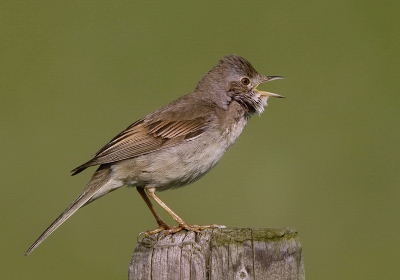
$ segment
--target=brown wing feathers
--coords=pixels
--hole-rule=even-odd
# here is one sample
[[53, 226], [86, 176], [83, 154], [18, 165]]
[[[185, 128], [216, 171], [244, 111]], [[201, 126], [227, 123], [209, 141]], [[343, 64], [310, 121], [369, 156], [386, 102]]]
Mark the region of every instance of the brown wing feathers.
[[101, 149], [96, 154], [91, 160], [80, 166], [72, 170], [72, 175], [76, 175], [88, 167], [95, 165], [119, 161], [155, 151], [165, 147], [174, 145], [182, 141], [186, 141], [193, 137], [198, 136], [206, 130], [208, 123], [208, 119], [202, 116], [194, 119], [182, 121], [173, 121], [165, 120], [147, 121], [144, 119], [137, 121], [115, 137]]

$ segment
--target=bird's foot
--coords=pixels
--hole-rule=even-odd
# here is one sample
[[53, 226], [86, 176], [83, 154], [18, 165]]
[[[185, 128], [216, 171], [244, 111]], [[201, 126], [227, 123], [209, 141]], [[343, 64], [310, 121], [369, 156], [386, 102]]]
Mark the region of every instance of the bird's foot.
[[191, 225], [184, 223], [183, 223], [178, 226], [174, 226], [170, 228], [165, 230], [165, 234], [167, 235], [171, 234], [184, 230], [196, 232], [200, 232], [203, 230], [211, 228], [211, 229], [218, 228], [226, 228], [226, 226], [213, 224], [209, 225], [202, 226], [196, 225]]
[[173, 227], [166, 224], [163, 222], [159, 223], [159, 227], [153, 230], [145, 231], [139, 233], [137, 237], [137, 241], [139, 242], [142, 235], [144, 235], [144, 237], [148, 237], [148, 236], [156, 234], [164, 230], [168, 230], [172, 228]]
[[201, 226], [197, 225], [191, 225], [184, 223], [177, 226], [172, 226], [164, 224], [153, 230], [151, 230], [139, 233], [138, 238], [138, 242], [140, 237], [140, 236], [144, 235], [146, 237], [156, 234], [164, 230], [165, 231], [165, 235], [173, 234], [178, 232], [182, 230], [192, 231], [197, 233], [202, 231], [203, 230], [208, 229], [223, 228], [227, 228], [225, 227], [227, 226], [214, 224]]

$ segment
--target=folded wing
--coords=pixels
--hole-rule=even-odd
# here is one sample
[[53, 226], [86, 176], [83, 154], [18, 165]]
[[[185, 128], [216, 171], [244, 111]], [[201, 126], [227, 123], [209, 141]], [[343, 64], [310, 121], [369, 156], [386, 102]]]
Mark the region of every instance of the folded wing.
[[166, 118], [160, 119], [142, 119], [134, 123], [114, 138], [107, 144], [97, 152], [91, 160], [72, 170], [72, 175], [78, 174], [85, 169], [90, 166], [109, 163], [135, 157], [146, 154], [168, 147], [175, 145], [180, 142], [185, 141], [189, 141], [205, 132], [207, 130], [210, 118], [204, 115], [186, 120], [179, 120]]

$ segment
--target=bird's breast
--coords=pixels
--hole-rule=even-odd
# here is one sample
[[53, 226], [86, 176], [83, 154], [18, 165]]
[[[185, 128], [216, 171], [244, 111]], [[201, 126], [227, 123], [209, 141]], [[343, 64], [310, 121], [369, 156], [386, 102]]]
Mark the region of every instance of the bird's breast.
[[223, 138], [225, 138], [226, 143], [227, 147], [229, 147], [233, 144], [243, 131], [243, 130], [247, 123], [247, 118], [243, 117], [241, 118], [240, 118], [234, 122], [232, 122], [228, 127], [227, 125], [223, 131]]
[[224, 112], [220, 115], [219, 120], [221, 130], [222, 138], [226, 142], [225, 145], [229, 148], [233, 144], [243, 131], [243, 130], [246, 125], [249, 118], [247, 112], [240, 104], [236, 102], [232, 102], [228, 108], [228, 110]]

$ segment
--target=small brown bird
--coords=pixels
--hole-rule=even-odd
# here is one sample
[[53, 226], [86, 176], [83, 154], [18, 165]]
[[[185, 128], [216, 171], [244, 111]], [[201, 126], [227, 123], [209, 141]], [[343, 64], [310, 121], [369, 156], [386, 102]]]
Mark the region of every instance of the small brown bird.
[[[183, 229], [196, 232], [203, 229], [218, 227], [217, 225], [198, 226], [188, 224], [175, 214], [154, 192], [185, 186], [199, 179], [213, 168], [242, 132], [249, 118], [255, 113], [262, 113], [269, 97], [284, 97], [277, 94], [257, 90], [258, 84], [284, 78], [279, 76], [266, 76], [258, 73], [246, 59], [236, 55], [228, 55], [220, 60], [218, 64], [202, 77], [193, 92], [178, 99], [135, 122], [99, 150], [91, 160], [72, 170], [72, 176], [91, 166], [100, 165], [83, 191], [67, 209], [53, 222], [25, 253], [27, 256], [56, 229], [81, 207], [120, 187], [127, 186], [135, 187], [150, 209], [158, 224], [158, 229], [145, 232], [149, 235], [165, 230], [167, 234], [177, 232]], [[178, 226], [168, 226], [157, 214], [148, 196], [154, 200], [177, 222]]]

